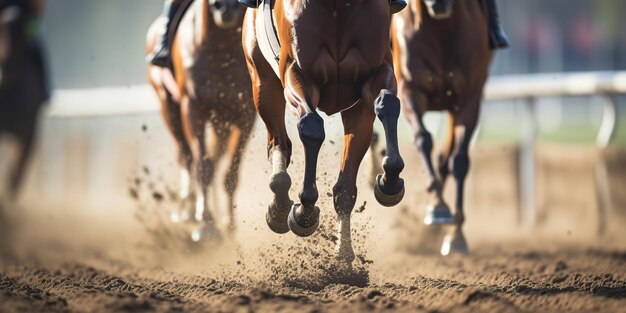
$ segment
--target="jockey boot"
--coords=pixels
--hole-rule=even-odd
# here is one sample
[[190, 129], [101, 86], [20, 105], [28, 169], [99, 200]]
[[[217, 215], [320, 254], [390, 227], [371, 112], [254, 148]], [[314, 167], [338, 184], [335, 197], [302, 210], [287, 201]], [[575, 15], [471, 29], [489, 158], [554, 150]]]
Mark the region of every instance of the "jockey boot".
[[487, 0], [488, 15], [489, 23], [489, 40], [491, 49], [496, 49], [507, 48], [510, 44], [509, 38], [504, 31], [500, 23], [496, 2], [495, 0]]
[[261, 1], [257, 0], [238, 0], [240, 4], [241, 4], [249, 8], [257, 8]]
[[153, 50], [147, 57], [147, 61], [153, 65], [161, 67], [165, 67], [169, 66], [170, 60], [170, 49], [168, 39], [170, 31], [172, 20], [175, 16], [180, 6], [179, 4], [175, 3], [166, 2], [164, 6], [164, 10], [162, 15], [166, 20], [166, 24], [162, 34]]
[[45, 57], [45, 53], [44, 48], [41, 41], [37, 38], [33, 38], [33, 46], [32, 55], [34, 63], [36, 67], [37, 72], [39, 81], [38, 82], [40, 86], [41, 90], [41, 102], [44, 103], [49, 101], [51, 97], [51, 90], [50, 81], [48, 76], [47, 65]]
[[391, 14], [394, 14], [399, 12], [404, 9], [407, 5], [407, 1], [405, 0], [389, 0]]
[[[391, 13], [394, 14], [400, 11], [406, 7], [407, 5], [407, 1], [405, 0], [389, 0], [390, 7], [391, 9]], [[257, 8], [259, 4], [262, 1], [258, 0], [239, 0], [239, 3], [249, 8]]]

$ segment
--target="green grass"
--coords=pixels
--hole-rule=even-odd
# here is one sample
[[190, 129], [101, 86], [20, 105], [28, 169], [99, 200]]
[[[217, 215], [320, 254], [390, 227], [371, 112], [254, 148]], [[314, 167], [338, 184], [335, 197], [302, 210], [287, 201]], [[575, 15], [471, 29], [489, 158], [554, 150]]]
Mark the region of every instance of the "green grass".
[[[537, 138], [538, 140], [546, 142], [554, 142], [566, 144], [572, 144], [583, 145], [587, 144], [591, 145], [595, 144], [598, 132], [598, 128], [587, 125], [582, 126], [578, 125], [569, 125], [565, 124], [557, 130], [549, 132], [540, 129]], [[522, 133], [522, 129], [521, 125], [512, 125], [504, 129], [492, 127], [485, 125], [480, 132], [479, 142], [494, 144], [513, 143], [519, 141]], [[615, 133], [611, 144], [620, 147], [626, 147], [626, 119], [620, 121]]]

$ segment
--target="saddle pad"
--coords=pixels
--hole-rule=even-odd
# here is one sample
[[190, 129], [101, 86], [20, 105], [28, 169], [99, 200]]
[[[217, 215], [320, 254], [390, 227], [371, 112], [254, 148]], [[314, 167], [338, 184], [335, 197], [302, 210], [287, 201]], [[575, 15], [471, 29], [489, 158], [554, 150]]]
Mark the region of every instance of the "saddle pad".
[[275, 0], [264, 0], [258, 10], [261, 11], [257, 13], [256, 20], [256, 32], [258, 45], [263, 55], [273, 69], [277, 76], [279, 76], [279, 72], [278, 68], [279, 64], [280, 48], [280, 44], [273, 15], [273, 8]]

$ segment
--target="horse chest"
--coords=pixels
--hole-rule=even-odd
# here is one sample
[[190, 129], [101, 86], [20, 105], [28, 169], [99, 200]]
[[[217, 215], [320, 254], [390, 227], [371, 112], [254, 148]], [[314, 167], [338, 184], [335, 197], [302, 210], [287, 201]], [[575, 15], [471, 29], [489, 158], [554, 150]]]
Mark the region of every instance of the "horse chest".
[[465, 92], [465, 76], [463, 72], [457, 69], [448, 69], [450, 70], [424, 71], [417, 78], [417, 88], [423, 93], [427, 100], [425, 105], [427, 110], [444, 110], [457, 111], [461, 109], [460, 96]]
[[250, 79], [247, 73], [243, 54], [238, 45], [227, 41], [211, 41], [218, 44], [208, 44], [197, 50], [195, 60], [188, 70], [190, 74], [187, 80], [187, 87], [191, 89], [198, 100], [209, 105], [213, 103], [227, 104], [229, 105], [212, 106], [216, 110], [235, 108], [235, 110], [241, 110], [240, 104], [250, 108]]

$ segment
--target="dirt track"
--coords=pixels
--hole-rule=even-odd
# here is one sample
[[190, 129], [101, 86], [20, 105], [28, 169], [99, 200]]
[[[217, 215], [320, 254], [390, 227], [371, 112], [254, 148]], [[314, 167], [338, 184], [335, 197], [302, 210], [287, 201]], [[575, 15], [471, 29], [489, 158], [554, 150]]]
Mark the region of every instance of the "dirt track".
[[466, 311], [487, 310], [505, 312], [530, 311], [589, 311], [614, 312], [623, 311], [626, 294], [626, 254], [590, 249], [525, 249], [497, 246], [480, 248], [470, 256], [446, 258], [435, 256], [405, 256], [391, 260], [381, 268], [372, 269], [370, 283], [363, 287], [340, 284], [329, 284], [318, 291], [283, 286], [284, 281], [246, 281], [244, 277], [235, 275], [225, 279], [208, 274], [185, 274], [156, 269], [141, 269], [116, 262], [103, 260], [95, 262], [72, 262], [51, 266], [9, 266], [0, 277], [2, 311], [17, 312], [37, 311], [54, 312], [73, 312], [100, 311], [123, 312], [154, 311], [158, 312], [201, 311], [275, 312], [279, 310], [308, 312], [383, 311]]
[[[273, 235], [266, 228], [262, 217], [269, 195], [256, 187], [251, 177], [266, 177], [263, 167], [244, 165], [245, 178], [239, 194], [238, 234], [221, 245], [196, 246], [184, 243], [185, 230], [169, 224], [161, 213], [169, 206], [165, 185], [139, 174], [142, 187], [136, 187], [137, 205], [127, 216], [136, 216], [132, 223], [112, 208], [108, 218], [84, 218], [67, 208], [33, 216], [12, 212], [10, 225], [2, 225], [3, 233], [0, 284], [0, 312], [181, 312], [265, 312], [288, 311], [316, 312], [407, 311], [453, 312], [491, 311], [506, 312], [529, 311], [579, 311], [626, 312], [626, 253], [623, 237], [613, 234], [596, 237], [590, 211], [569, 205], [542, 213], [541, 224], [532, 234], [517, 228], [510, 180], [504, 178], [511, 169], [509, 152], [487, 152], [477, 149], [469, 199], [472, 209], [467, 228], [471, 251], [467, 256], [440, 257], [435, 253], [423, 253], [430, 246], [436, 250], [442, 234], [420, 228], [419, 209], [427, 203], [419, 179], [419, 163], [413, 151], [405, 153], [408, 159], [405, 180], [417, 182], [407, 190], [408, 197], [398, 209], [384, 209], [375, 204], [362, 178], [358, 203], [368, 202], [363, 212], [353, 214], [357, 257], [353, 271], [340, 270], [333, 265], [334, 227], [330, 196], [320, 198], [320, 207], [324, 208], [322, 230], [310, 239]], [[575, 205], [577, 197], [587, 200], [586, 187], [571, 180], [588, 181], [587, 177], [570, 173], [566, 178], [573, 187], [566, 195]], [[335, 168], [334, 148], [322, 156], [320, 168]], [[322, 171], [320, 193], [324, 195], [336, 176]], [[571, 208], [575, 213], [574, 222], [560, 220]], [[300, 180], [297, 168], [302, 156], [295, 155], [294, 181]], [[553, 176], [550, 185], [561, 186], [557, 179]], [[248, 164], [261, 161], [252, 158]]]

